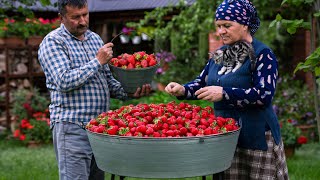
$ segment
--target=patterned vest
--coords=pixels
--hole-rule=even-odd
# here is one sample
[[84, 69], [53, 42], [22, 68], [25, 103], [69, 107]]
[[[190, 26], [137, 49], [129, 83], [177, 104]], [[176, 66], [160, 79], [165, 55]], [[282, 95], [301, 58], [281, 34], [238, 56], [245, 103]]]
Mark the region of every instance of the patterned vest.
[[[272, 107], [271, 103], [266, 107], [249, 106], [249, 107], [242, 108], [231, 106], [227, 104], [222, 99], [222, 101], [214, 103], [214, 107], [216, 116], [231, 117], [237, 119], [241, 125], [241, 131], [239, 136], [238, 145], [240, 147], [250, 149], [267, 150], [267, 145], [265, 135], [265, 131], [271, 130], [274, 139], [277, 145], [279, 144], [281, 137], [280, 133], [280, 129], [277, 117]], [[244, 63], [236, 72], [220, 75], [219, 76], [217, 72], [220, 70], [221, 66], [214, 63], [212, 63], [209, 69], [208, 80], [208, 86], [213, 85], [225, 87], [235, 87], [242, 88], [246, 89], [252, 87], [252, 76], [250, 68], [250, 61], [248, 58]], [[253, 38], [253, 45], [255, 52], [256, 58], [263, 49], [268, 48], [265, 44]]]

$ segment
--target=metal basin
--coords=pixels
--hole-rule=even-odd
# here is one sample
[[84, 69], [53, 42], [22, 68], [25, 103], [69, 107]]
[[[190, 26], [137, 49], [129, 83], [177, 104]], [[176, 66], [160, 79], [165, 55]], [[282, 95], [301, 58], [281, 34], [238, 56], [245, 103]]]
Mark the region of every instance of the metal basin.
[[123, 176], [143, 178], [180, 178], [201, 176], [213, 174], [226, 170], [231, 166], [231, 162], [233, 158], [240, 130], [221, 135], [214, 135], [199, 137], [162, 138], [125, 137], [123, 136], [112, 136], [103, 134], [99, 134], [88, 131], [87, 132], [92, 149], [95, 156], [98, 167], [106, 172]]

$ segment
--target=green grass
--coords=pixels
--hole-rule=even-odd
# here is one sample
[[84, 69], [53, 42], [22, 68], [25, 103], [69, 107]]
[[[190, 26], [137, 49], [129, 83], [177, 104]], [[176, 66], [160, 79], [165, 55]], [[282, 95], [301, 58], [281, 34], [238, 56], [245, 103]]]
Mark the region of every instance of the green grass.
[[[27, 148], [16, 141], [0, 139], [0, 180], [58, 180], [58, 170], [54, 152], [52, 145], [46, 145], [36, 148]], [[289, 174], [291, 180], [312, 180], [320, 178], [320, 144], [316, 143], [312, 144], [307, 144], [296, 150], [295, 155], [291, 158], [287, 159]], [[196, 177], [194, 178], [187, 178], [183, 180], [201, 180], [201, 177]], [[143, 180], [140, 178], [125, 178], [125, 180]], [[110, 179], [110, 174], [106, 174], [106, 179]], [[115, 180], [119, 180], [118, 175]]]
[[319, 179], [320, 175], [320, 170], [319, 172], [320, 166], [320, 144], [318, 143], [316, 144], [308, 144], [303, 146], [296, 150], [295, 155], [287, 160], [288, 168], [289, 172], [289, 176], [291, 180], [314, 180]]

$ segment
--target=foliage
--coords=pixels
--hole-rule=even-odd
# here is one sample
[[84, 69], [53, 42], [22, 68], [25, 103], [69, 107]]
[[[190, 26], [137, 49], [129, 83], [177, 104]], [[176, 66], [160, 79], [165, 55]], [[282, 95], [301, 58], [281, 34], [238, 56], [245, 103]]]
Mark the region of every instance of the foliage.
[[112, 110], [120, 108], [122, 106], [131, 104], [136, 105], [139, 103], [146, 103], [148, 104], [153, 103], [157, 104], [162, 103], [167, 103], [173, 101], [178, 102], [176, 103], [183, 102], [187, 102], [190, 104], [194, 104], [202, 107], [211, 106], [213, 105], [212, 102], [200, 100], [177, 100], [177, 98], [168, 94], [168, 93], [160, 91], [156, 91], [151, 94], [151, 95], [137, 99], [132, 99], [127, 101], [123, 101], [116, 99], [111, 99], [111, 105], [110, 109]]
[[30, 141], [34, 141], [42, 143], [47, 143], [51, 141], [52, 137], [51, 132], [49, 128], [49, 113], [47, 108], [49, 104], [49, 102], [45, 97], [41, 96], [38, 90], [36, 89], [30, 91], [25, 89], [20, 89], [22, 90], [17, 90], [14, 94], [14, 100], [13, 104], [12, 113], [14, 115], [16, 122], [15, 126], [14, 137], [26, 143]]
[[[182, 83], [187, 82], [196, 77], [204, 66], [206, 64], [207, 54], [200, 53], [202, 49], [199, 45], [200, 41], [199, 37], [201, 33], [208, 35], [214, 27], [213, 25], [214, 13], [216, 8], [217, 2], [213, 0], [199, 0], [191, 5], [182, 0], [177, 6], [161, 7], [157, 8], [150, 12], [146, 12], [145, 18], [136, 23], [130, 23], [130, 25], [139, 28], [151, 25], [155, 27], [152, 36], [155, 36], [156, 42], [163, 42], [156, 51], [160, 51], [163, 50], [172, 52], [177, 58], [176, 60], [171, 63], [170, 67], [164, 76], [169, 79], [174, 77], [174, 81]], [[169, 21], [166, 20], [168, 15], [172, 15], [172, 19]], [[207, 36], [203, 36], [207, 41]], [[207, 46], [205, 51], [208, 52]]]
[[163, 51], [161, 51], [155, 54], [155, 55], [157, 59], [158, 60], [160, 65], [156, 72], [155, 81], [159, 83], [168, 84], [166, 83], [170, 82], [172, 77], [169, 77], [165, 75], [167, 70], [169, 70], [171, 62], [177, 59], [176, 58], [171, 52]]
[[291, 76], [288, 75], [284, 75], [278, 79], [277, 88], [276, 94], [275, 94], [273, 102], [275, 111], [280, 119], [291, 119], [299, 125], [307, 125], [316, 124], [315, 113], [314, 107], [309, 105], [314, 103], [314, 95], [302, 81], [298, 80]]
[[297, 146], [298, 144], [298, 139], [301, 135], [301, 131], [298, 127], [297, 128], [294, 120], [288, 119], [289, 120], [284, 120], [280, 121], [281, 132], [281, 136], [284, 144], [286, 146]]
[[279, 14], [273, 22], [280, 23], [286, 25], [287, 32], [291, 34], [295, 33], [297, 28], [307, 28], [311, 27], [311, 33], [310, 37], [311, 47], [311, 51], [310, 55], [306, 59], [306, 60], [299, 63], [294, 71], [294, 73], [300, 70], [307, 72], [311, 72], [313, 74], [314, 88], [314, 93], [316, 97], [314, 103], [317, 114], [318, 134], [320, 134], [320, 122], [319, 111], [320, 109], [319, 104], [318, 89], [316, 79], [320, 74], [320, 66], [319, 62], [320, 56], [320, 48], [314, 48], [319, 45], [319, 41], [315, 40], [320, 37], [320, 31], [319, 26], [320, 22], [318, 17], [320, 16], [320, 0], [283, 0], [281, 4], [282, 6], [286, 5], [299, 8], [301, 6], [308, 6], [307, 12], [307, 16], [302, 18], [298, 11], [296, 15], [293, 20], [289, 20], [283, 19]]
[[31, 19], [27, 18], [23, 20], [16, 19], [12, 18], [6, 18], [2, 20], [0, 20], [0, 37], [5, 37], [16, 36], [25, 39], [31, 36], [44, 36], [54, 29], [58, 27], [59, 23], [58, 18], [53, 19], [49, 20], [50, 19], [37, 18], [39, 19], [33, 18]]
[[1, 6], [0, 11], [0, 19], [9, 17], [6, 15], [8, 14], [12, 14], [12, 13], [16, 14], [17, 17], [26, 17], [30, 18], [34, 15], [33, 11], [29, 8], [28, 7], [35, 5], [39, 1], [42, 6], [46, 6], [51, 5], [51, 4], [50, 0], [1, 0], [0, 3]]
[[47, 110], [44, 112], [39, 112], [32, 114], [32, 117], [28, 119], [22, 119], [16, 130], [15, 130], [13, 134], [14, 138], [16, 138], [26, 143], [33, 141], [37, 143], [47, 143], [51, 142], [52, 138], [52, 134], [49, 128], [50, 124], [49, 113]]

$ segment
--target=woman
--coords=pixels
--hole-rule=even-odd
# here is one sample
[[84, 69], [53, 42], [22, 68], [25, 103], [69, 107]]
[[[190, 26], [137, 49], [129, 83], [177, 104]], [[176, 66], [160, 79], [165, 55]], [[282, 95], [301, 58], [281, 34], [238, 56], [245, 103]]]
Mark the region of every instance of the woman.
[[217, 74], [223, 65], [216, 64], [211, 58], [199, 76], [195, 80], [184, 85], [181, 85], [175, 82], [171, 82], [166, 86], [165, 91], [181, 99], [199, 99], [214, 102], [214, 108], [216, 116], [229, 117], [235, 118], [242, 126], [234, 158], [231, 167], [224, 172], [224, 179], [242, 179], [246, 180], [251, 179], [288, 179], [288, 173], [280, 131], [278, 120], [272, 108], [272, 101], [275, 91], [278, 72], [278, 66], [276, 57], [269, 47], [264, 44], [253, 37], [260, 24], [255, 7], [247, 0], [225, 0], [216, 10], [216, 29], [226, 47], [240, 41], [244, 41], [249, 42], [253, 46], [256, 59], [256, 67], [252, 71], [248, 58], [237, 71], [226, 74]]

